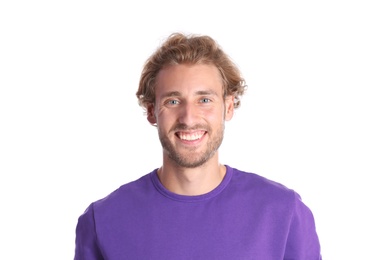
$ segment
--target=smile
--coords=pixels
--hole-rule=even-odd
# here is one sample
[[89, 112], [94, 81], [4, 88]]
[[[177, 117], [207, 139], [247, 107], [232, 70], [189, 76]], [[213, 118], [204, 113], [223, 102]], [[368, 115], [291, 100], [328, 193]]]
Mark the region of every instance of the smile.
[[207, 131], [198, 131], [189, 133], [183, 132], [177, 132], [176, 134], [181, 140], [192, 141], [200, 139], [206, 132]]

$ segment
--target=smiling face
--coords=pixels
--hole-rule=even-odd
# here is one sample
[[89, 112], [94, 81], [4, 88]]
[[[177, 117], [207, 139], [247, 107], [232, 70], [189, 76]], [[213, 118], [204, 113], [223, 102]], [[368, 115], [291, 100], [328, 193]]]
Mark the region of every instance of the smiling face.
[[155, 91], [156, 95], [155, 104], [148, 107], [148, 119], [150, 123], [157, 125], [159, 137], [163, 148], [164, 161], [167, 160], [176, 164], [181, 167], [190, 168], [194, 168], [204, 164], [211, 158], [217, 158], [217, 151], [223, 140], [224, 128], [225, 120], [230, 120], [233, 115], [233, 97], [229, 96], [224, 98], [222, 79], [217, 68], [212, 65], [199, 64], [195, 65], [182, 65], [173, 65], [163, 69], [158, 74], [156, 80], [156, 87]]

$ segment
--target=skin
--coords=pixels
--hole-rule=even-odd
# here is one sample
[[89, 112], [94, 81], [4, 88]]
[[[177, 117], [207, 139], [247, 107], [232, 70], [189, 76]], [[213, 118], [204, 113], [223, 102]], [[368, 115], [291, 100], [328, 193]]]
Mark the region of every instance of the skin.
[[225, 122], [233, 118], [234, 100], [232, 96], [223, 97], [223, 90], [222, 79], [217, 68], [213, 65], [200, 64], [192, 65], [181, 64], [167, 67], [160, 71], [156, 78], [156, 96], [155, 103], [148, 106], [148, 120], [151, 124], [156, 125], [163, 150], [163, 165], [158, 171], [158, 175], [161, 182], [168, 190], [177, 194], [186, 195], [198, 195], [207, 193], [217, 187], [221, 182], [226, 172], [225, 166], [219, 163], [218, 149], [223, 139]]

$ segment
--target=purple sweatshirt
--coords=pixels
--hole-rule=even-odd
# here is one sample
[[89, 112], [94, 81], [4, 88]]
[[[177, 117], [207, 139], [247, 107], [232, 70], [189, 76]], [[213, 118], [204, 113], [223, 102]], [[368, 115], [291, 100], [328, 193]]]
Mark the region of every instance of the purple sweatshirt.
[[155, 170], [137, 180], [124, 185], [104, 198], [91, 204], [79, 218], [76, 230], [75, 260], [95, 260], [99, 259], [112, 260], [146, 259], [155, 260], [212, 260], [248, 260], [253, 259], [276, 260], [321, 260], [319, 240], [316, 231], [314, 219], [311, 211], [301, 200], [298, 194], [282, 185], [255, 174], [244, 172], [227, 166], [227, 173], [218, 187], [206, 194], [197, 196], [185, 196], [172, 193], [162, 186]]

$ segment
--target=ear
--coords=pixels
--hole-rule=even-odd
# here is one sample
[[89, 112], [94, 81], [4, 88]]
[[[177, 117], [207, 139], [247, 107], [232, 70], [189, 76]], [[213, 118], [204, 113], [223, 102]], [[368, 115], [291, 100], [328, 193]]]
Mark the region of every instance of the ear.
[[228, 96], [226, 96], [225, 101], [225, 121], [227, 121], [231, 120], [234, 114], [234, 96], [232, 95]]
[[150, 124], [155, 125], [156, 125], [157, 122], [154, 111], [154, 104], [148, 104], [147, 107], [147, 120], [148, 120]]

